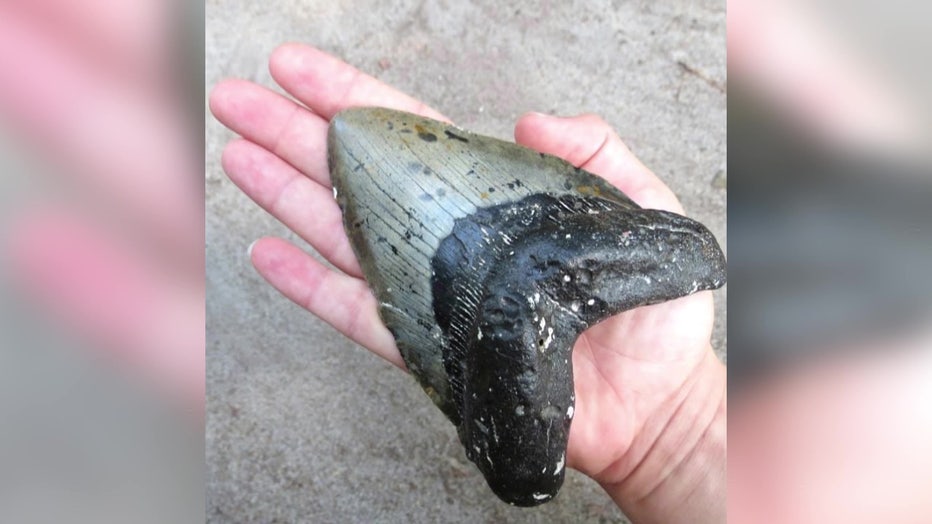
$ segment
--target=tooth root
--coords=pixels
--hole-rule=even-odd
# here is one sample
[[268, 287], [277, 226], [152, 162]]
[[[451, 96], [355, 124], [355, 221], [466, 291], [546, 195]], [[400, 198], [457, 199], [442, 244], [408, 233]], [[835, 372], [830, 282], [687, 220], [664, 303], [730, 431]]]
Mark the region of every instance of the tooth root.
[[[446, 340], [444, 359], [451, 381], [454, 403], [460, 408], [460, 434], [466, 446], [484, 450], [475, 462], [493, 489], [503, 500], [520, 505], [536, 505], [556, 495], [565, 474], [553, 468], [565, 454], [574, 402], [571, 350], [582, 330], [617, 313], [646, 304], [672, 299], [716, 286], [724, 280], [724, 260], [710, 233], [698, 223], [672, 213], [609, 206], [596, 214], [587, 212], [600, 204], [583, 197], [535, 195], [510, 204], [488, 208], [457, 221], [452, 233], [442, 242], [433, 261], [434, 310]], [[493, 439], [486, 429], [490, 420], [510, 431]], [[482, 338], [472, 335], [475, 330], [483, 334]]]
[[328, 156], [336, 197], [344, 213], [344, 224], [363, 271], [380, 304], [380, 317], [391, 331], [410, 370], [430, 396], [458, 428], [460, 438], [496, 495], [516, 505], [537, 505], [552, 499], [563, 482], [564, 469], [555, 467], [564, 456], [574, 400], [570, 352], [579, 334], [588, 326], [621, 311], [724, 285], [724, 256], [711, 234], [697, 222], [671, 213], [641, 209], [625, 195], [596, 176], [547, 155], [410, 114], [379, 108], [362, 108], [343, 111], [330, 122]]

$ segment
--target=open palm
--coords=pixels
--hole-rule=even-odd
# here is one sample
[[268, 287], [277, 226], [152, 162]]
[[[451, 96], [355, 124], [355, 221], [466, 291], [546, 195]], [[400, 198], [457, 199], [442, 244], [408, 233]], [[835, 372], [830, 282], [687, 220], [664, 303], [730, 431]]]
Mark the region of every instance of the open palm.
[[[222, 167], [237, 186], [301, 237], [337, 269], [333, 271], [284, 239], [264, 238], [254, 243], [250, 256], [257, 270], [279, 291], [367, 349], [404, 369], [404, 364], [391, 335], [378, 318], [376, 302], [363, 277], [342, 226], [342, 216], [332, 194], [326, 157], [326, 140], [328, 120], [343, 108], [355, 106], [383, 106], [446, 120], [440, 113], [314, 48], [291, 44], [279, 48], [269, 60], [273, 78], [294, 100], [248, 81], [228, 80], [215, 87], [210, 98], [210, 110], [225, 125], [243, 137], [230, 143], [223, 152]], [[721, 394], [695, 378], [711, 367], [721, 366], [709, 347], [713, 316], [711, 292], [702, 293], [620, 314], [586, 331], [573, 350], [576, 410], [569, 441], [568, 464], [606, 485], [631, 483], [633, 491], [648, 493], [662, 481], [646, 463], [656, 460], [663, 470], [676, 457], [658, 456], [656, 442], [671, 432], [670, 423], [686, 396]], [[605, 122], [591, 114], [567, 119], [529, 113], [518, 121], [514, 135], [520, 144], [557, 156], [607, 179], [644, 207], [683, 212], [671, 190], [637, 160]], [[708, 424], [715, 410], [696, 414], [694, 424]]]

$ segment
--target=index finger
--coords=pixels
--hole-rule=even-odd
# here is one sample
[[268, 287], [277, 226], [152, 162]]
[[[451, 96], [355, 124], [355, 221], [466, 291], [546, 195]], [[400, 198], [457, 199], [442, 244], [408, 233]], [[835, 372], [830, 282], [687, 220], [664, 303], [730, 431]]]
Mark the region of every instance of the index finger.
[[345, 108], [363, 106], [377, 106], [400, 110], [443, 121], [450, 121], [445, 116], [421, 102], [360, 71], [339, 59], [311, 46], [293, 43], [283, 45], [274, 51], [270, 59], [270, 72], [277, 83], [290, 94], [324, 119], [329, 120], [337, 113]]

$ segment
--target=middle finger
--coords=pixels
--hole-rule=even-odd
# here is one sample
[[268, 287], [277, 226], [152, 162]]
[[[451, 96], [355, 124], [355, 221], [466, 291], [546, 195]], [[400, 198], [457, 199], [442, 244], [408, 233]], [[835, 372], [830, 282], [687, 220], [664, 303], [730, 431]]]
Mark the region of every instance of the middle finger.
[[279, 85], [317, 114], [328, 120], [340, 111], [349, 107], [370, 106], [385, 107], [421, 115], [429, 118], [450, 122], [444, 116], [424, 103], [366, 74], [336, 57], [310, 46], [292, 43], [283, 45], [275, 50], [270, 59], [270, 72]]
[[236, 79], [223, 81], [214, 88], [210, 96], [210, 109], [219, 121], [236, 133], [270, 151], [325, 188], [331, 187], [326, 158], [326, 150], [328, 123], [299, 104], [279, 94], [251, 82]]

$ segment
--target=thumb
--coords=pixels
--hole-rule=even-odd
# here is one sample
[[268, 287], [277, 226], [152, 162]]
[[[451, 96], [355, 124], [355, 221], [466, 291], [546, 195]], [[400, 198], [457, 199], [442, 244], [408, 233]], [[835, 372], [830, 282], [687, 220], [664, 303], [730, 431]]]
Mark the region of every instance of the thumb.
[[518, 120], [515, 129], [516, 142], [532, 149], [559, 157], [574, 165], [600, 176], [626, 194], [642, 207], [670, 211], [682, 214], [683, 208], [674, 194], [662, 181], [637, 159], [608, 124], [596, 115], [587, 114], [571, 117], [559, 117], [536, 113], [527, 113]]

